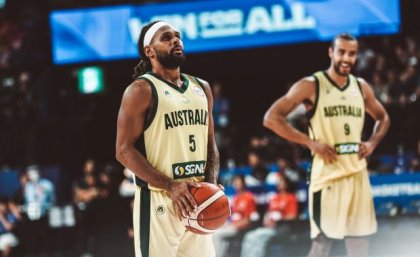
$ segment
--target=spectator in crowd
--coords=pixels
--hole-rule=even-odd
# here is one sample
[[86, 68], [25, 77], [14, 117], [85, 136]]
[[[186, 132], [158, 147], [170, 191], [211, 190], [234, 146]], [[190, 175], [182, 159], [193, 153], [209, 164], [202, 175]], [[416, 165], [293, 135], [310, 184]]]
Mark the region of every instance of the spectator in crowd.
[[18, 220], [16, 216], [9, 210], [8, 205], [8, 200], [3, 198], [0, 201], [0, 252], [2, 257], [7, 257], [11, 256], [12, 249], [18, 245], [18, 240], [13, 232], [14, 227]]
[[291, 160], [289, 160], [286, 158], [282, 156], [281, 156], [276, 159], [276, 164], [278, 167], [278, 171], [276, 172], [272, 172], [267, 176], [266, 180], [266, 184], [271, 185], [276, 185], [280, 183], [280, 181], [284, 175], [288, 176], [293, 182], [297, 183], [300, 178], [299, 172], [294, 168], [290, 165]]
[[231, 241], [238, 241], [240, 242], [245, 232], [250, 230], [259, 218], [256, 206], [256, 202], [253, 194], [249, 191], [247, 189], [244, 176], [240, 175], [235, 175], [232, 182], [235, 192], [231, 206], [231, 216], [229, 223], [213, 234], [213, 241], [216, 251], [216, 255], [219, 257], [225, 257], [229, 245], [227, 241], [230, 237]]
[[231, 149], [231, 137], [229, 136], [230, 130], [229, 124], [230, 122], [229, 111], [230, 113], [230, 103], [228, 98], [223, 95], [222, 90], [222, 83], [217, 81], [212, 85], [213, 103], [213, 116], [215, 132], [215, 138], [220, 154], [220, 158], [222, 163], [226, 161], [226, 156]]
[[274, 197], [270, 199], [268, 208], [264, 216], [263, 221], [264, 227], [260, 227], [245, 234], [242, 246], [241, 257], [265, 256], [265, 252], [268, 241], [274, 236], [279, 236], [287, 234], [289, 232], [289, 228], [284, 221], [296, 219], [298, 215], [298, 202], [294, 192], [294, 187], [290, 180], [282, 173], [280, 173], [279, 177], [278, 187], [277, 185], [278, 192]]
[[412, 173], [416, 172], [420, 172], [420, 161], [419, 157], [414, 157], [414, 158], [410, 160], [409, 168], [409, 172]]
[[85, 210], [92, 201], [97, 198], [99, 191], [98, 193], [98, 189], [97, 178], [92, 174], [85, 174], [81, 181], [80, 181], [75, 185], [74, 192], [74, 201], [77, 206], [79, 210]]
[[31, 233], [27, 228], [28, 218], [25, 212], [24, 203], [24, 193], [26, 185], [28, 182], [28, 176], [26, 172], [20, 172], [19, 175], [19, 187], [14, 193], [11, 200], [9, 202], [9, 209], [14, 216], [16, 217], [19, 222], [16, 223], [13, 230], [15, 235], [19, 240], [19, 246], [13, 252], [18, 256], [23, 253], [30, 243], [27, 239], [27, 234]]
[[126, 167], [123, 172], [124, 174], [124, 178], [120, 185], [119, 190], [119, 192], [120, 196], [128, 198], [134, 198], [135, 191], [135, 187], [133, 177], [133, 173], [129, 170]]
[[19, 187], [14, 193], [13, 197], [13, 201], [19, 208], [20, 206], [21, 211], [23, 210], [24, 202], [24, 194], [26, 185], [28, 182], [28, 176], [27, 172], [21, 172], [19, 175]]
[[404, 93], [403, 87], [402, 86], [398, 79], [398, 74], [396, 70], [394, 69], [388, 69], [386, 73], [387, 85], [388, 83], [387, 87], [389, 88], [389, 94], [391, 98], [392, 102], [397, 102], [399, 97]]
[[86, 210], [89, 203], [93, 201], [98, 195], [98, 180], [95, 173], [95, 163], [93, 159], [87, 159], [84, 165], [82, 177], [76, 183], [74, 186], [74, 202], [79, 210]]
[[94, 204], [95, 199], [97, 199], [99, 195], [99, 191], [98, 180], [94, 173], [95, 169], [95, 161], [92, 159], [87, 159], [84, 165], [82, 178], [75, 184], [74, 189], [74, 202], [76, 206], [76, 215], [79, 235], [78, 240], [79, 246], [78, 252], [83, 256], [88, 256], [93, 250], [94, 239], [93, 234], [92, 228], [94, 211], [95, 211]]
[[[388, 64], [389, 60], [386, 58], [384, 54], [377, 54], [377, 55], [375, 58], [375, 63], [374, 67], [373, 72], [382, 72], [386, 71]], [[366, 78], [369, 79], [371, 74], [370, 72]]]
[[[124, 199], [122, 200], [126, 202], [126, 204], [130, 206], [130, 211], [133, 212], [134, 202], [135, 186], [132, 172], [126, 168], [125, 168], [123, 172], [124, 174], [124, 178], [120, 185], [119, 190], [119, 195]], [[129, 222], [127, 229], [127, 234], [130, 239], [134, 239], [134, 231], [132, 222]], [[129, 240], [130, 243], [134, 241], [130, 240]]]
[[28, 252], [35, 254], [38, 256], [47, 256], [50, 252], [50, 230], [48, 220], [48, 212], [55, 202], [55, 192], [54, 185], [47, 179], [40, 177], [39, 167], [35, 166], [31, 166], [27, 168], [28, 181], [25, 186], [24, 191], [24, 209], [29, 220], [28, 221], [26, 229], [29, 233], [27, 233]]
[[359, 47], [358, 61], [355, 68], [357, 73], [361, 75], [359, 76], [365, 77], [369, 74], [371, 70], [372, 64], [375, 58], [375, 53], [373, 49], [367, 47], [366, 43], [363, 41], [361, 41]]
[[251, 186], [255, 186], [263, 184], [268, 174], [268, 169], [265, 163], [262, 159], [260, 155], [257, 151], [252, 151], [248, 153], [248, 164], [251, 169], [251, 174], [246, 176], [246, 181], [247, 185]]
[[373, 73], [372, 78], [372, 82], [371, 84], [373, 88], [375, 95], [382, 103], [387, 104], [388, 104], [390, 100], [389, 97], [389, 90], [388, 86], [385, 82], [380, 72], [377, 71]]
[[407, 63], [404, 69], [400, 74], [399, 79], [403, 87], [403, 93], [407, 96], [408, 96], [414, 92], [416, 87], [419, 80], [419, 75], [417, 71], [418, 69], [418, 60], [416, 56], [412, 56], [407, 59]]
[[97, 175], [95, 174], [96, 170], [96, 163], [94, 159], [90, 158], [87, 158], [83, 166], [83, 172], [85, 175], [88, 174]]
[[213, 85], [212, 89], [213, 97], [213, 114], [215, 126], [216, 129], [222, 128], [226, 128], [229, 124], [229, 116], [230, 104], [228, 98], [225, 97], [222, 93], [222, 84], [219, 82], [215, 82]]
[[95, 202], [95, 212], [93, 216], [93, 231], [95, 240], [93, 256], [104, 257], [122, 256], [121, 257], [131, 256], [134, 251], [133, 246], [133, 242], [129, 240], [129, 235], [127, 231], [132, 226], [132, 222], [129, 202], [119, 194], [119, 186], [122, 180], [122, 170], [118, 170], [113, 164], [107, 164], [100, 170], [99, 175], [100, 186], [98, 199]]
[[264, 154], [267, 152], [267, 148], [268, 148], [270, 144], [269, 140], [266, 136], [260, 135], [254, 135], [256, 136], [252, 136], [249, 142], [249, 146], [251, 150], [259, 153]]
[[298, 203], [298, 211], [300, 218], [305, 218], [308, 214], [307, 212], [308, 208], [307, 203], [308, 199], [307, 194], [308, 187], [307, 183], [306, 170], [302, 167], [300, 167], [294, 162], [292, 157], [288, 157], [284, 156], [279, 156], [276, 160], [276, 165], [278, 166], [278, 170], [275, 172], [270, 172], [266, 180], [266, 185], [278, 185], [283, 177], [286, 177], [289, 182], [291, 182], [294, 188], [294, 193], [296, 196]]
[[99, 194], [100, 198], [105, 199], [107, 199], [110, 195], [111, 194], [118, 192], [119, 184], [120, 181], [117, 181], [115, 176], [114, 167], [111, 165], [107, 165], [103, 167], [99, 173]]

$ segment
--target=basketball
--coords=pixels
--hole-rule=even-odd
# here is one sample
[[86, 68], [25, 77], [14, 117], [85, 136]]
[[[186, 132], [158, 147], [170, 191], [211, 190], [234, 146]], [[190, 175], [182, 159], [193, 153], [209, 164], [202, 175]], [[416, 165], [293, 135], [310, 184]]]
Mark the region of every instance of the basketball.
[[183, 222], [187, 229], [198, 234], [211, 234], [224, 225], [230, 214], [229, 202], [225, 194], [217, 185], [205, 182], [201, 182], [201, 188], [191, 187], [189, 189], [197, 205], [197, 211], [188, 217], [183, 219]]

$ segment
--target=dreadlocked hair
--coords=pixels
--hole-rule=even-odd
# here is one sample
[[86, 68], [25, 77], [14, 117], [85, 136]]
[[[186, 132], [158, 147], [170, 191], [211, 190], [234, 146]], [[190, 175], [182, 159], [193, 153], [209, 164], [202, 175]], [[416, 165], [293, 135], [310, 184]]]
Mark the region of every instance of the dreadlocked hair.
[[138, 51], [141, 57], [140, 61], [139, 62], [134, 68], [134, 72], [132, 76], [133, 80], [140, 76], [152, 70], [152, 66], [149, 58], [145, 55], [144, 50], [144, 38], [146, 33], [149, 29], [151, 26], [160, 21], [153, 21], [142, 28], [138, 42], [137, 47], [138, 45]]

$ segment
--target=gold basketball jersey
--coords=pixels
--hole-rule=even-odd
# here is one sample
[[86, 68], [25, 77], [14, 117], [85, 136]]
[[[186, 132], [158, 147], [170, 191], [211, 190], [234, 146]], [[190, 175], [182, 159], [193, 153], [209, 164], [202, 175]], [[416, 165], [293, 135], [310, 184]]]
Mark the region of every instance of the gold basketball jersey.
[[[147, 73], [137, 78], [146, 80], [151, 85], [154, 98], [154, 104], [151, 111], [150, 117], [145, 124], [145, 128], [141, 138], [138, 142], [137, 147], [145, 156], [150, 164], [158, 170], [170, 177], [177, 180], [189, 180], [198, 182], [204, 180], [207, 155], [208, 129], [209, 114], [207, 97], [204, 90], [197, 78], [184, 74], [180, 74], [184, 83], [180, 88], [152, 73]], [[147, 184], [136, 177], [136, 183], [139, 187]], [[149, 189], [161, 190], [150, 185], [149, 185]]]
[[331, 164], [327, 164], [317, 153], [313, 156], [310, 179], [312, 190], [318, 190], [325, 186], [328, 182], [366, 169], [367, 164], [365, 159], [358, 160], [359, 143], [361, 142], [361, 135], [364, 123], [365, 113], [364, 101], [361, 89], [357, 80], [354, 76], [349, 75], [346, 85], [341, 88], [330, 78], [326, 72], [321, 71], [314, 74], [316, 81], [317, 95], [313, 110], [309, 122], [309, 132], [310, 136], [313, 140], [327, 144], [334, 147], [337, 155], [337, 160]]

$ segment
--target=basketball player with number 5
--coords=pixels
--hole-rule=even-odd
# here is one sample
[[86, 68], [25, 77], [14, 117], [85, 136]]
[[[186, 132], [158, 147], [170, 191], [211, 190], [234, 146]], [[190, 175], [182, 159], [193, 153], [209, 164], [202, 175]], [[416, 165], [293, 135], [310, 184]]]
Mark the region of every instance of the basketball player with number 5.
[[200, 188], [199, 182], [205, 181], [216, 185], [219, 168], [218, 150], [215, 143], [212, 113], [213, 101], [209, 84], [205, 81], [192, 76], [180, 73], [180, 67], [185, 59], [183, 45], [179, 31], [168, 23], [159, 21], [150, 23], [142, 28], [138, 44], [141, 60], [135, 68], [134, 81], [124, 92], [118, 117], [116, 151], [116, 157], [123, 165], [134, 173], [137, 187], [133, 214], [135, 237], [135, 247], [136, 257], [195, 257], [199, 255], [203, 257], [211, 257], [216, 256], [210, 235], [199, 235], [186, 229], [181, 220], [193, 214], [197, 206], [189, 190], [192, 187]]
[[[365, 80], [353, 76], [350, 72], [356, 61], [358, 49], [358, 42], [351, 34], [339, 34], [334, 39], [329, 49], [330, 67], [325, 71], [316, 72], [312, 76], [304, 78], [294, 84], [286, 95], [275, 102], [266, 113], [264, 120], [264, 125], [287, 140], [306, 146], [312, 151], [313, 157], [310, 177], [309, 196], [309, 205], [312, 245], [309, 257], [328, 257], [332, 244], [332, 239], [344, 239], [349, 257], [366, 257], [368, 253], [368, 243], [367, 236], [376, 232], [377, 226], [367, 169], [367, 163], [365, 158], [371, 154], [388, 130], [390, 123], [388, 115], [383, 107], [375, 97], [372, 90]], [[284, 118], [300, 103], [305, 103], [309, 120], [309, 137], [290, 126]], [[365, 111], [376, 121], [374, 132], [368, 141], [360, 141], [365, 117]]]

